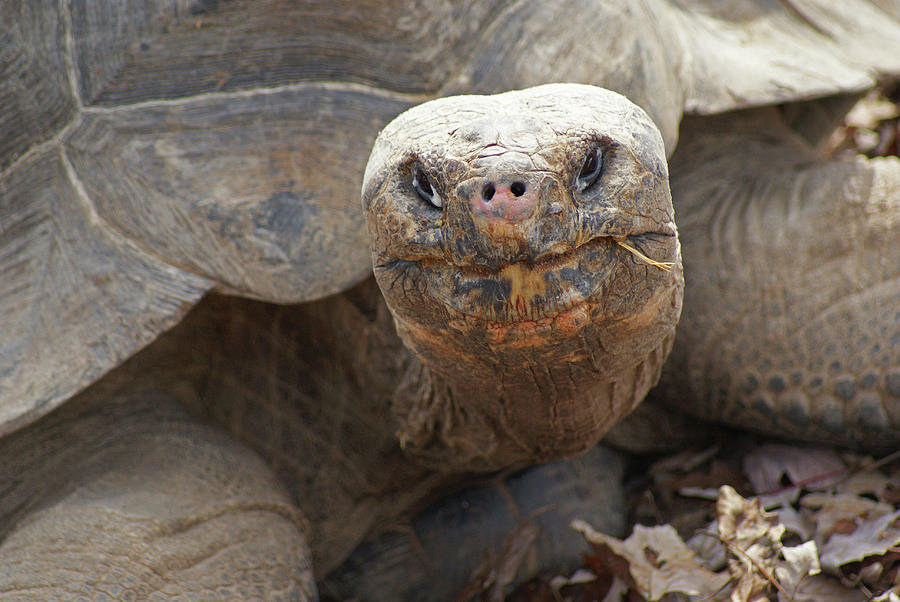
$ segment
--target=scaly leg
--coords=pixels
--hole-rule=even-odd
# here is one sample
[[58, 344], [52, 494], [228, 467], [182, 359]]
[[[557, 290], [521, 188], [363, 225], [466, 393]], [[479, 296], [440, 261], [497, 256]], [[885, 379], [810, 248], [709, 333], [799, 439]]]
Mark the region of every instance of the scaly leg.
[[775, 107], [720, 116], [684, 120], [681, 141], [671, 162], [672, 188], [683, 249], [686, 289], [683, 315], [660, 392], [653, 396], [733, 424], [770, 434], [865, 447], [895, 449], [900, 441], [900, 162], [895, 158], [835, 162], [818, 156], [804, 137], [791, 130]]
[[315, 589], [304, 536], [304, 521], [261, 459], [220, 430], [193, 421], [158, 383], [139, 385], [127, 378], [102, 381], [38, 422], [0, 441], [0, 598], [9, 599], [138, 599], [180, 597], [216, 598], [315, 599]]

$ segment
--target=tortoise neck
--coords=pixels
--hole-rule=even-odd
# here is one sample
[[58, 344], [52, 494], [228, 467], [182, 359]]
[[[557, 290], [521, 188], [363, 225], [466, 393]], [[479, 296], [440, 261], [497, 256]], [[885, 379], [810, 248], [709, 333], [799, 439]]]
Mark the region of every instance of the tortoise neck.
[[433, 469], [443, 471], [488, 471], [576, 455], [595, 445], [611, 426], [633, 410], [658, 380], [663, 362], [675, 338], [670, 333], [636, 363], [623, 366], [613, 373], [601, 373], [587, 362], [573, 362], [552, 367], [520, 363], [501, 371], [486, 365], [456, 364], [453, 371], [435, 369], [416, 357], [409, 365], [393, 397], [393, 412], [401, 445], [409, 455]]

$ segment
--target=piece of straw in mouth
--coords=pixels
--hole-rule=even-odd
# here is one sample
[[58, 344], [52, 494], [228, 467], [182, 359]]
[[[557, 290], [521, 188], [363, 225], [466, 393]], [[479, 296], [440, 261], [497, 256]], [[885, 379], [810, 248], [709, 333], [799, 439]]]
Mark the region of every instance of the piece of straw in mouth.
[[668, 262], [658, 262], [648, 257], [640, 251], [621, 240], [616, 240], [617, 244], [624, 248], [649, 265], [657, 267], [665, 271], [670, 271], [674, 268], [674, 263]]

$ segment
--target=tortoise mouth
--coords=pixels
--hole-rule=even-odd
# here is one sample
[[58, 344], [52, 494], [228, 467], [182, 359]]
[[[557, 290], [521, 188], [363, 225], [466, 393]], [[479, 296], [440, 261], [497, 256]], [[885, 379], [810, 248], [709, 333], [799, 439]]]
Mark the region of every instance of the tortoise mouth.
[[[392, 290], [399, 285], [408, 307], [418, 306], [420, 314], [423, 305], [438, 304], [455, 319], [461, 317], [479, 322], [488, 328], [519, 326], [531, 327], [549, 323], [566, 315], [591, 313], [593, 307], [602, 305], [609, 283], [617, 269], [624, 265], [627, 270], [641, 261], [617, 244], [618, 239], [607, 235], [599, 235], [566, 252], [554, 254], [535, 262], [522, 260], [506, 264], [496, 271], [477, 264], [457, 265], [440, 258], [432, 257], [390, 261], [375, 267], [380, 280], [393, 283]], [[631, 247], [641, 249], [650, 238], [675, 240], [673, 235], [649, 233], [625, 237]]]
[[451, 279], [444, 298], [448, 305], [461, 314], [481, 320], [492, 326], [539, 322], [549, 320], [600, 295], [607, 273], [606, 265], [615, 246], [614, 241], [607, 237], [597, 237], [567, 252], [550, 256], [536, 262], [519, 261], [508, 264], [494, 272], [478, 266], [443, 266], [436, 269], [450, 272]]

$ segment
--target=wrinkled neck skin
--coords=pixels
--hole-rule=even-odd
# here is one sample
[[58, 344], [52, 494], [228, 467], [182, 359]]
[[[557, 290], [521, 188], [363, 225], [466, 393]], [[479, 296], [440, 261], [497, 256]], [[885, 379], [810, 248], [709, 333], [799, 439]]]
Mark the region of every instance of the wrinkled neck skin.
[[[363, 202], [372, 243], [375, 276], [402, 339], [415, 358], [394, 395], [393, 408], [402, 445], [411, 456], [440, 471], [490, 470], [577, 454], [593, 446], [614, 423], [633, 409], [657, 381], [680, 315], [682, 288], [680, 257], [661, 138], [644, 113], [618, 94], [587, 86], [553, 85], [490, 97], [458, 97], [434, 101], [408, 111], [386, 127], [372, 151], [363, 188]], [[621, 242], [658, 262], [669, 262], [671, 269], [663, 269], [631, 253]]]
[[[608, 429], [635, 407], [658, 380], [663, 361], [671, 349], [674, 331], [664, 323], [676, 319], [681, 306], [668, 294], [658, 294], [647, 300], [647, 311], [642, 315], [616, 321], [607, 328], [596, 325], [604, 308], [579, 308], [548, 322], [514, 327], [474, 326], [464, 316], [447, 322], [445, 329], [427, 331], [409, 321], [397, 321], [398, 331], [416, 358], [394, 398], [394, 412], [400, 426], [400, 442], [408, 452], [434, 468], [444, 470], [490, 470], [578, 454], [594, 446]], [[548, 338], [557, 344], [543, 344]]]

